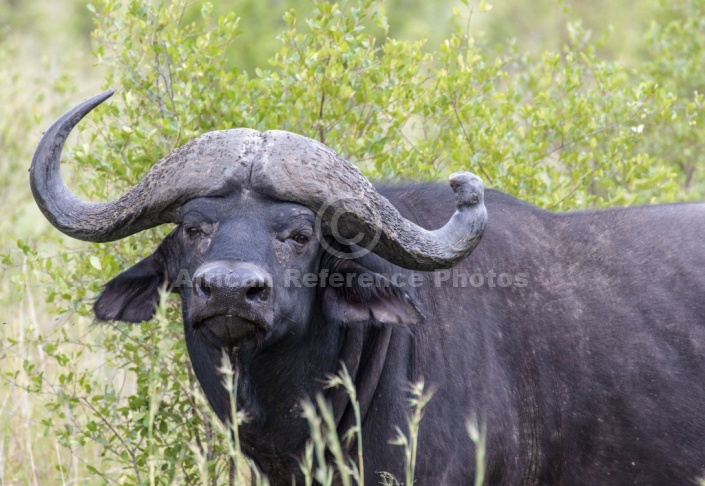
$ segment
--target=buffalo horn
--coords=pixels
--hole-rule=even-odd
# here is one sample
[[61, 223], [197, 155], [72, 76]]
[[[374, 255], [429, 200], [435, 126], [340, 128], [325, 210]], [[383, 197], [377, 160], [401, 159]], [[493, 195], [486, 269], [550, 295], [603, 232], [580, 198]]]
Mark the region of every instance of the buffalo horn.
[[61, 152], [70, 131], [85, 115], [112, 95], [114, 91], [107, 91], [78, 105], [60, 117], [44, 134], [35, 153], [30, 170], [31, 187], [39, 207], [52, 224], [65, 234], [81, 240], [100, 242], [116, 240], [163, 223], [178, 222], [180, 205], [195, 197], [222, 196], [242, 188], [249, 188], [283, 201], [297, 202], [319, 213], [323, 232], [351, 241], [402, 267], [428, 271], [452, 266], [472, 251], [481, 238], [487, 220], [481, 179], [471, 173], [461, 172], [451, 175], [450, 184], [456, 196], [456, 211], [444, 227], [431, 231], [420, 227], [402, 217], [391, 203], [377, 192], [357, 168], [324, 145], [302, 136], [282, 131], [257, 132], [246, 128], [206, 133], [172, 152], [152, 167], [143, 180], [115, 201], [98, 203], [82, 201], [68, 189], [59, 173]]

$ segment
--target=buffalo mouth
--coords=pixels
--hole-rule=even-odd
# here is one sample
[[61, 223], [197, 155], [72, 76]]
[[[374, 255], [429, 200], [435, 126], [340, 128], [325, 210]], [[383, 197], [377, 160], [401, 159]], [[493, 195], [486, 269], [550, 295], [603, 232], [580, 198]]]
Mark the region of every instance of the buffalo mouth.
[[262, 326], [254, 322], [232, 314], [220, 314], [203, 319], [197, 323], [197, 328], [201, 328], [209, 330], [221, 345], [231, 345], [239, 342], [249, 337], [253, 337], [257, 332], [262, 330]]

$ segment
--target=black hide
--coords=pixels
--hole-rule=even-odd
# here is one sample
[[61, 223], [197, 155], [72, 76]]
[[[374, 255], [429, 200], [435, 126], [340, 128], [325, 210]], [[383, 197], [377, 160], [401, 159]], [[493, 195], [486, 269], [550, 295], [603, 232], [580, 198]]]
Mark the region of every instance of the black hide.
[[[138, 321], [150, 318], [164, 280], [182, 297], [186, 340], [196, 375], [219, 418], [228, 420], [228, 400], [217, 371], [224, 346], [240, 374], [239, 405], [252, 419], [240, 428], [243, 448], [275, 485], [300, 481], [298, 462], [309, 434], [298, 404], [303, 398], [323, 392], [333, 404], [341, 436], [353, 422], [352, 410], [343, 394], [322, 389], [321, 379], [345, 363], [355, 380], [362, 408], [366, 484], [378, 484], [382, 470], [403, 478], [403, 449], [388, 444], [397, 426], [406, 430], [408, 383], [422, 379], [435, 392], [421, 424], [416, 474], [418, 485], [472, 485], [475, 461], [465, 422], [474, 414], [487, 425], [487, 484], [527, 484], [688, 484], [705, 475], [705, 231], [705, 205], [689, 204], [553, 214], [494, 191], [486, 191], [489, 226], [475, 251], [449, 273], [421, 273], [418, 287], [381, 285], [377, 287], [284, 287], [284, 269], [306, 272], [402, 274], [410, 279], [412, 272], [395, 267], [371, 253], [354, 261], [335, 258], [324, 252], [312, 230], [313, 213], [298, 205], [275, 202], [246, 191], [227, 198], [194, 199], [182, 208], [182, 224], [167, 237], [156, 253], [109, 282], [94, 307], [99, 318]], [[225, 341], [207, 325], [189, 319], [194, 287], [177, 282], [180, 270], [192, 275], [201, 264], [213, 261], [248, 262], [272, 276], [271, 315], [256, 327], [233, 318], [216, 324], [239, 326], [244, 336]], [[378, 188], [410, 220], [430, 230], [442, 226], [455, 209], [451, 190], [439, 184]]]

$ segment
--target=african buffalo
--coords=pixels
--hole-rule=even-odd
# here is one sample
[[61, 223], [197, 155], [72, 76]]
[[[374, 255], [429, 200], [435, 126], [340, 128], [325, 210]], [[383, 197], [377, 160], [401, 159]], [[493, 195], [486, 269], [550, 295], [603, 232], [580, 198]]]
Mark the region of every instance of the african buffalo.
[[206, 133], [158, 161], [140, 184], [112, 203], [86, 203], [71, 193], [60, 177], [59, 166], [63, 142], [79, 120], [113, 93], [108, 91], [73, 108], [54, 123], [41, 140], [31, 165], [31, 186], [38, 205], [54, 226], [71, 237], [96, 242], [115, 240], [163, 223], [178, 224], [154, 253], [108, 282], [94, 305], [97, 319], [137, 322], [152, 318], [162, 286], [181, 295], [185, 336], [193, 367], [207, 398], [220, 419], [229, 420], [228, 398], [218, 370], [223, 349], [239, 372], [238, 404], [251, 418], [240, 429], [243, 448], [275, 485], [300, 481], [298, 461], [310, 434], [298, 403], [321, 392], [330, 399], [341, 436], [354, 422], [348, 398], [334, 390], [322, 390], [322, 378], [346, 365], [356, 385], [362, 413], [366, 482], [375, 485], [382, 470], [403, 478], [403, 449], [388, 445], [397, 427], [406, 428], [407, 385], [422, 378], [435, 393], [421, 423], [416, 475], [419, 485], [471, 485], [475, 472], [474, 450], [465, 422], [474, 414], [487, 425], [487, 484], [691, 484], [705, 473], [705, 205], [683, 204], [554, 214], [493, 190], [484, 194], [480, 179], [466, 172], [451, 175], [452, 190], [433, 183], [374, 188], [355, 167], [320, 143], [288, 132], [240, 129]]

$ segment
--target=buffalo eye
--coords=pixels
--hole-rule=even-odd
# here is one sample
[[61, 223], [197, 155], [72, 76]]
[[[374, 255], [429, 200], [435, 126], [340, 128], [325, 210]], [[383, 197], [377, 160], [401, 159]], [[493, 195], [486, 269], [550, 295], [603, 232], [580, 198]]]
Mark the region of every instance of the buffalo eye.
[[307, 235], [301, 234], [296, 234], [291, 237], [292, 240], [299, 245], [304, 245], [309, 241], [309, 237]]
[[190, 227], [186, 227], [185, 230], [186, 235], [190, 238], [195, 238], [203, 235], [203, 231], [197, 226], [192, 226]]
[[184, 224], [184, 231], [187, 237], [193, 240], [206, 237], [211, 237], [216, 232], [218, 227], [218, 223], [200, 223], [196, 224]]

